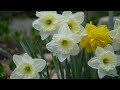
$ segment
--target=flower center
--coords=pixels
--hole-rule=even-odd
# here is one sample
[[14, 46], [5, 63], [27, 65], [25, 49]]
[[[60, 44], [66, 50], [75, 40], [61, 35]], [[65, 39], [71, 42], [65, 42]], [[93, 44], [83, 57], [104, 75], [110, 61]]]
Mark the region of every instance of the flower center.
[[64, 40], [61, 42], [63, 46], [67, 46], [68, 45], [68, 41], [66, 40]]
[[52, 20], [48, 19], [47, 21], [46, 19], [46, 24], [49, 25], [52, 23]]
[[110, 63], [109, 59], [104, 59], [103, 62], [105, 64], [109, 64]]
[[25, 72], [27, 73], [31, 72], [31, 70], [30, 66], [26, 66], [24, 69]]
[[73, 25], [69, 24], [68, 25], [70, 29], [71, 30], [72, 30], [72, 26]]

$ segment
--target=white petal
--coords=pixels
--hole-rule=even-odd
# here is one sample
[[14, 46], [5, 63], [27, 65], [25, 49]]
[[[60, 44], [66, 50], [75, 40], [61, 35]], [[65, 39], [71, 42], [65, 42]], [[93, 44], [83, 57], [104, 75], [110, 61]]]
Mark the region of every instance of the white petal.
[[103, 48], [107, 51], [111, 51], [110, 52], [114, 53], [114, 49], [113, 49], [112, 45], [109, 44]]
[[69, 58], [69, 55], [60, 53], [57, 53], [58, 58], [60, 62], [63, 62], [68, 56]]
[[82, 33], [86, 33], [86, 32], [85, 28], [81, 25], [80, 24], [80, 28], [82, 32]]
[[78, 45], [76, 43], [70, 53], [70, 55], [77, 55], [79, 53], [80, 49]]
[[13, 60], [16, 65], [17, 66], [18, 66], [23, 62], [22, 57], [23, 56], [17, 55], [13, 55]]
[[114, 40], [112, 44], [114, 51], [119, 51], [120, 49], [120, 43], [119, 43], [115, 41]]
[[10, 78], [11, 79], [22, 79], [24, 77], [21, 75], [17, 74], [17, 72], [20, 72], [16, 69], [11, 73]]
[[61, 34], [54, 34], [52, 38], [54, 41], [58, 41], [62, 36]]
[[117, 31], [118, 30], [113, 30], [109, 32], [109, 36], [114, 39], [116, 37]]
[[30, 57], [26, 52], [23, 56], [23, 61], [27, 63], [32, 64], [33, 62], [31, 55]]
[[41, 13], [42, 12], [36, 11], [36, 16], [39, 17], [40, 17]]
[[98, 68], [98, 74], [99, 78], [101, 78], [102, 79], [106, 74], [107, 76], [107, 72], [101, 68], [99, 66]]
[[40, 33], [41, 39], [44, 40], [52, 33], [47, 32], [43, 32], [41, 29]]
[[41, 31], [41, 26], [38, 18], [37, 20], [35, 20], [32, 24], [32, 25], [36, 30]]
[[52, 40], [52, 41], [47, 44], [46, 47], [49, 51], [57, 53], [58, 52], [57, 49], [58, 48], [56, 42]]
[[68, 18], [74, 14], [70, 11], [65, 11], [61, 14], [64, 16]]
[[40, 79], [40, 77], [39, 73], [36, 73], [34, 77], [32, 78], [35, 79]]
[[36, 11], [36, 16], [39, 17], [40, 17], [47, 14], [48, 13], [57, 14], [57, 11], [42, 11], [40, 12]]
[[93, 68], [96, 69], [98, 69], [99, 62], [97, 61], [99, 61], [97, 57], [94, 57], [88, 61], [88, 65]]
[[57, 11], [49, 11], [50, 13], [57, 14]]
[[116, 55], [117, 59], [117, 66], [120, 66], [120, 55]]
[[101, 54], [105, 52], [106, 51], [102, 48], [98, 46], [95, 52], [96, 56], [99, 57], [100, 57]]
[[79, 43], [80, 41], [81, 35], [76, 34], [72, 34], [71, 37], [73, 39], [74, 43]]
[[61, 24], [59, 30], [58, 29], [58, 34], [66, 34], [67, 35], [72, 34], [72, 33], [67, 24], [66, 23], [62, 23], [64, 24]]
[[117, 71], [116, 68], [114, 69], [109, 71], [107, 75], [109, 76], [113, 76], [117, 75]]
[[115, 20], [114, 29], [118, 29], [120, 26], [120, 19], [117, 19]]
[[33, 64], [37, 71], [37, 72], [41, 72], [45, 67], [46, 65], [46, 61], [42, 59], [32, 59], [34, 60], [34, 64]]
[[84, 20], [84, 13], [82, 12], [78, 12], [74, 14], [74, 17], [79, 24], [82, 24]]

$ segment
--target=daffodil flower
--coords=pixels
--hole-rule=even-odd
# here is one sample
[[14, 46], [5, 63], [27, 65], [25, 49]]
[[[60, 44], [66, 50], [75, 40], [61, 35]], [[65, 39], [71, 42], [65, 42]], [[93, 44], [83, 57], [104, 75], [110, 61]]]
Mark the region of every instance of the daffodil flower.
[[120, 49], [120, 19], [116, 19], [115, 22], [114, 26], [114, 30], [110, 31], [109, 36], [110, 34], [110, 36], [113, 40], [112, 45], [115, 51], [119, 51]]
[[80, 45], [83, 49], [84, 47], [89, 54], [91, 51], [95, 51], [98, 46], [103, 47], [104, 47], [108, 44], [112, 42], [112, 40], [109, 35], [109, 31], [106, 25], [101, 25], [97, 27], [96, 26], [92, 24], [92, 22], [91, 22], [87, 24], [86, 24], [84, 33], [85, 33], [81, 39], [80, 41]]
[[26, 53], [23, 55], [15, 55], [13, 56], [13, 60], [16, 65], [16, 69], [11, 73], [10, 79], [39, 79], [40, 77], [38, 72], [40, 72], [44, 69], [46, 65], [46, 61], [42, 59], [33, 59]]
[[79, 52], [79, 46], [76, 44], [80, 42], [79, 41], [80, 37], [72, 33], [69, 28], [67, 24], [65, 23], [63, 24], [61, 24], [61, 26], [59, 30], [58, 29], [58, 34], [54, 34], [51, 42], [49, 42], [46, 46], [48, 50], [54, 53], [58, 53], [57, 54], [58, 59], [62, 62], [71, 55], [77, 55]]
[[40, 35], [42, 40], [46, 39], [49, 35], [53, 35], [53, 34], [57, 33], [57, 31], [59, 27], [59, 25], [62, 19], [64, 19], [61, 17], [63, 16], [59, 14], [58, 15], [56, 11], [44, 11], [40, 12], [36, 12], [36, 16], [39, 18], [33, 22], [32, 25], [33, 27], [39, 31], [40, 31]]
[[120, 56], [115, 54], [114, 53], [113, 47], [109, 44], [103, 48], [101, 47], [97, 47], [96, 52], [95, 50], [95, 54], [96, 56], [92, 58], [92, 59], [88, 61], [88, 65], [93, 68], [96, 69], [98, 69], [98, 74], [99, 78], [102, 78], [107, 75], [110, 76], [116, 76], [117, 74], [116, 66], [119, 66], [120, 64]]
[[85, 28], [81, 25], [83, 23], [84, 19], [84, 13], [82, 12], [78, 12], [74, 14], [70, 11], [65, 11], [61, 14], [64, 16], [64, 21], [69, 27], [71, 31], [72, 32], [76, 34], [81, 34], [83, 29]]

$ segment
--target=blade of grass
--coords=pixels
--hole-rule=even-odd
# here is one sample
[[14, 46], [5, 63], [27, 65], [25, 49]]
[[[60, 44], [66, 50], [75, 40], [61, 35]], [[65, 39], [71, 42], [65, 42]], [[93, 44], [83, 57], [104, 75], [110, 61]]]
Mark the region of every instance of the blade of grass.
[[65, 69], [66, 75], [66, 79], [70, 79], [71, 78], [70, 73], [70, 69], [68, 61], [70, 58], [67, 58], [65, 61]]
[[48, 66], [46, 66], [47, 76], [48, 79], [50, 79], [50, 75], [48, 70]]
[[62, 67], [61, 62], [57, 59], [60, 70], [61, 78], [64, 79], [64, 69]]
[[84, 55], [84, 50], [81, 50], [80, 57], [77, 57], [81, 59], [79, 60], [80, 68], [79, 66], [80, 70], [79, 69], [80, 73], [80, 78], [82, 78], [83, 70], [83, 61], [84, 63], [83, 59]]
[[24, 37], [20, 40], [20, 43], [24, 50], [26, 52], [33, 58], [35, 58], [36, 57], [30, 46], [30, 45]]
[[74, 72], [73, 60], [71, 56], [70, 60], [70, 64], [71, 72], [71, 78], [74, 79], [75, 77], [75, 73], [74, 75], [75, 70]]
[[41, 54], [41, 58], [45, 60], [44, 55], [44, 53], [42, 51], [41, 47], [42, 47], [39, 42], [38, 40], [37, 43], [38, 49], [40, 56]]
[[89, 58], [90, 58], [86, 51], [84, 53], [84, 78], [86, 79], [90, 79], [91, 77], [91, 73], [90, 75], [91, 71], [90, 73], [90, 68], [87, 63], [88, 63]]
[[43, 77], [41, 73], [41, 71], [39, 74], [41, 79], [43, 79]]
[[72, 56], [72, 60], [74, 72], [73, 71], [74, 77], [74, 79], [77, 79], [77, 72], [76, 63], [75, 59], [76, 60], [74, 56]]
[[53, 61], [55, 68], [55, 70], [57, 74], [58, 79], [60, 79], [60, 75], [59, 74], [57, 65], [56, 61], [56, 57], [54, 55], [53, 57]]

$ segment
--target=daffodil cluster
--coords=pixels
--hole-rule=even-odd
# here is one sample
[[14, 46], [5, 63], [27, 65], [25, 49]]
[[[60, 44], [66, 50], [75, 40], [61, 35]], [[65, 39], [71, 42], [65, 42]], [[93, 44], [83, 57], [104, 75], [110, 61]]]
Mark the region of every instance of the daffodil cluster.
[[[116, 76], [117, 74], [117, 72], [116, 67], [120, 65], [120, 56], [114, 53], [116, 52], [113, 51], [117, 51], [120, 50], [120, 20], [118, 19], [115, 20], [114, 30], [110, 31], [107, 27], [106, 25], [102, 25], [98, 26], [93, 25], [92, 22], [86, 24], [85, 29], [82, 25], [82, 24], [84, 20], [84, 13], [82, 12], [78, 12], [73, 14], [71, 11], [65, 11], [61, 14], [59, 14], [55, 11], [43, 11], [39, 12], [36, 12], [36, 16], [39, 18], [33, 22], [32, 25], [36, 30], [38, 30], [42, 40], [52, 37], [48, 43], [46, 44], [46, 48], [53, 53], [57, 53], [56, 54], [60, 62], [62, 62], [68, 58], [72, 55], [73, 56], [77, 55], [80, 51], [80, 48], [86, 48], [84, 49], [88, 52], [87, 53], [95, 52], [95, 56], [88, 61], [88, 65], [93, 68], [96, 69], [98, 69], [98, 74], [99, 78], [102, 78], [107, 75], [110, 76]], [[13, 56], [13, 60], [16, 65], [16, 68], [12, 73], [10, 77], [12, 79], [39, 79], [39, 72], [40, 72], [45, 68], [46, 64], [45, 60], [41, 59], [33, 59], [26, 53], [23, 55], [15, 55]]]
[[[104, 47], [103, 48], [98, 46], [96, 50], [95, 51], [95, 57], [94, 57], [90, 60], [88, 61], [88, 65], [93, 68], [96, 69], [98, 69], [98, 74], [99, 78], [102, 78], [107, 75], [108, 76], [117, 76], [118, 74], [117, 75], [117, 71], [116, 67], [119, 66], [120, 66], [120, 55], [115, 54], [115, 51], [119, 51], [120, 49], [120, 20], [118, 19], [116, 19], [115, 22], [114, 26], [114, 30], [110, 31], [108, 31], [110, 32], [106, 34], [110, 36], [110, 38], [106, 38], [103, 36], [106, 40], [111, 42], [111, 45], [106, 43], [107, 45]], [[99, 36], [105, 35], [103, 34]]]
[[[48, 43], [47, 42], [46, 48], [50, 51], [54, 53], [56, 53], [57, 56], [61, 63], [62, 62], [71, 56], [69, 55], [74, 55], [74, 56], [78, 54], [80, 50], [80, 47], [86, 49], [87, 53], [90, 53], [95, 51], [95, 55], [97, 55], [89, 61], [88, 60], [88, 65], [95, 69], [98, 69], [98, 74], [99, 78], [103, 78], [106, 75], [110, 76], [115, 75], [117, 74], [116, 67], [117, 66], [118, 66], [120, 62], [119, 60], [120, 60], [118, 55], [114, 54], [114, 51], [120, 50], [120, 25], [120, 20], [117, 19], [115, 22], [114, 29], [113, 31], [110, 31], [107, 27], [106, 25], [102, 25], [98, 26], [93, 25], [92, 22], [86, 24], [85, 29], [82, 25], [82, 24], [84, 20], [84, 13], [82, 12], [78, 12], [73, 14], [71, 11], [65, 11], [61, 14], [56, 13], [58, 12], [52, 11], [45, 11], [43, 12], [36, 12], [36, 16], [39, 18], [37, 20], [32, 23], [34, 24], [32, 24], [34, 28], [40, 31], [40, 35], [42, 39], [43, 40], [50, 36], [51, 35], [52, 36], [52, 40]], [[112, 46], [110, 45], [111, 43], [112, 45]], [[78, 45], [79, 42], [79, 47]]]
[[82, 12], [78, 12], [73, 14], [71, 11], [65, 11], [61, 14], [56, 13], [58, 12], [52, 11], [44, 11], [40, 12], [36, 12], [36, 16], [39, 18], [33, 22], [32, 26], [39, 31], [40, 31], [40, 35], [42, 40], [44, 40], [50, 36], [52, 36], [52, 40], [46, 45], [46, 48], [50, 51], [57, 54], [58, 59], [62, 62], [71, 55], [76, 55], [78, 54], [80, 50], [78, 44], [79, 43], [82, 36], [83, 31], [84, 27], [80, 24], [82, 24], [84, 20], [84, 13]]

